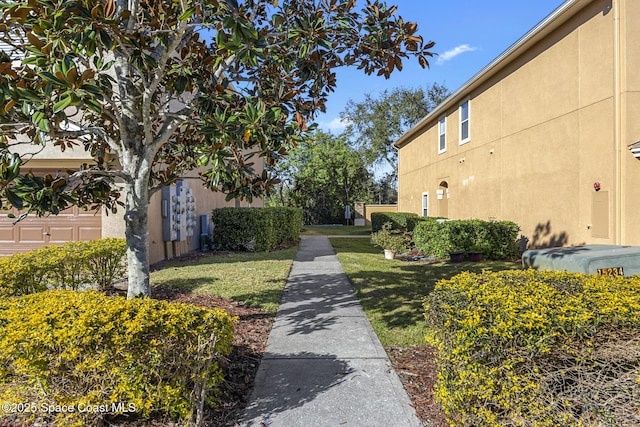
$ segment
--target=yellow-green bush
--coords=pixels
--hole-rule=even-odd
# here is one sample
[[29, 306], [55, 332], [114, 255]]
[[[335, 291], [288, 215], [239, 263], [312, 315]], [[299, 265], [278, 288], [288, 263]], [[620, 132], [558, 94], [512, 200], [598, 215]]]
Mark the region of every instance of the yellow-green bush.
[[[230, 352], [234, 319], [222, 310], [211, 310], [188, 305], [148, 299], [127, 300], [120, 297], [109, 297], [94, 291], [78, 292], [66, 290], [57, 290], [10, 298], [0, 302], [0, 401], [5, 409], [28, 402], [34, 405], [35, 414], [23, 413], [0, 413], [0, 417], [16, 416], [23, 420], [32, 415], [43, 418], [48, 422], [55, 420], [62, 425], [87, 425], [132, 409], [141, 418], [156, 414], [183, 420], [196, 416], [201, 395], [211, 399], [216, 396], [209, 391], [224, 381], [217, 361]], [[106, 408], [97, 412], [82, 412], [83, 408]], [[48, 408], [62, 408], [48, 412]]]
[[43, 291], [47, 289], [47, 280], [45, 276], [46, 271], [46, 267], [39, 262], [39, 258], [35, 251], [31, 251], [26, 253], [18, 254], [8, 257], [0, 257], [0, 296], [23, 295]]
[[116, 238], [106, 238], [91, 241], [71, 242], [61, 245], [53, 245], [7, 257], [0, 258], [0, 295], [9, 296], [24, 295], [49, 289], [72, 289], [77, 290], [80, 285], [85, 284], [96, 285], [98, 289], [107, 290], [112, 286], [114, 280], [125, 275], [125, 265], [124, 258], [126, 251], [126, 244], [124, 239]]
[[435, 290], [425, 301], [426, 319], [429, 329], [428, 341], [437, 348], [439, 369], [436, 395], [453, 426], [627, 426], [640, 425], [640, 277], [606, 277], [560, 272], [539, 272], [527, 270], [476, 274], [464, 273], [438, 283]]

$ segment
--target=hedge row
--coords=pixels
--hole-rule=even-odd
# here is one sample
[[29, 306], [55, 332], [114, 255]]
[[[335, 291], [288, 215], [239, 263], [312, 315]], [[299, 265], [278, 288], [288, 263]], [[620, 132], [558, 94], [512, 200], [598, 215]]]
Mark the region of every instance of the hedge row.
[[422, 217], [414, 213], [400, 212], [375, 212], [371, 214], [372, 232], [376, 232], [380, 231], [385, 223], [391, 223], [391, 230], [406, 232], [412, 232], [417, 224], [422, 221], [427, 221], [435, 219], [431, 217]]
[[0, 300], [0, 400], [6, 409], [0, 417], [13, 417], [13, 424], [20, 424], [35, 412], [41, 423], [63, 425], [97, 425], [103, 419], [127, 412], [131, 415], [142, 417], [157, 415], [179, 420], [194, 419], [202, 416], [201, 407], [202, 399], [210, 400], [214, 395], [209, 391], [223, 381], [218, 361], [230, 352], [234, 319], [220, 309], [210, 310], [189, 305], [146, 299], [127, 300], [121, 297], [109, 297], [94, 291], [79, 292], [58, 290]]
[[267, 207], [263, 208], [222, 208], [213, 210], [212, 221], [215, 225], [214, 232], [214, 242], [217, 248], [227, 250], [262, 251], [269, 251], [280, 245], [298, 241], [303, 224], [303, 217], [302, 210], [298, 208], [282, 207]]
[[80, 285], [86, 284], [95, 285], [101, 290], [106, 290], [112, 287], [114, 280], [125, 276], [126, 268], [125, 260], [126, 248], [125, 239], [115, 238], [107, 238], [92, 241], [70, 242], [63, 245], [52, 245], [28, 252], [0, 258], [0, 296], [7, 296], [25, 295], [50, 289], [72, 289], [77, 290]]
[[590, 426], [637, 425], [640, 393], [640, 277], [609, 277], [559, 272], [539, 272], [527, 270], [476, 274], [464, 273], [440, 282], [425, 301], [426, 318], [429, 332], [428, 341], [437, 348], [439, 372], [436, 389], [436, 395], [453, 426]]
[[413, 238], [415, 246], [426, 255], [438, 258], [446, 258], [451, 252], [458, 251], [468, 252], [473, 251], [481, 251], [487, 259], [509, 259], [519, 256], [519, 250], [516, 243], [520, 229], [518, 225], [510, 221], [455, 220], [445, 222], [429, 221], [419, 222], [414, 229]]

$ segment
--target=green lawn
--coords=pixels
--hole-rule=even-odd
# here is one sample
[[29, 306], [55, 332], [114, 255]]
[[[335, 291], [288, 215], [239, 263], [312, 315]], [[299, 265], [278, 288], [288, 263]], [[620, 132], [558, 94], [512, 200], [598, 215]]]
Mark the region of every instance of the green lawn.
[[324, 235], [328, 236], [345, 235], [356, 235], [367, 236], [371, 234], [371, 226], [305, 226], [302, 231], [302, 235]]
[[269, 312], [276, 313], [280, 300], [297, 248], [292, 248], [278, 251], [261, 253], [245, 253], [215, 254], [189, 261], [176, 261], [168, 263], [164, 268], [151, 273], [151, 286], [157, 286], [161, 285], [183, 289], [189, 291], [215, 294], [229, 299], [249, 305], [262, 307]]
[[433, 289], [438, 280], [451, 277], [459, 272], [466, 271], [480, 272], [484, 270], [495, 271], [522, 268], [520, 263], [488, 261], [478, 263], [466, 262], [460, 263], [438, 262], [410, 262], [399, 260], [385, 260], [381, 249], [373, 245], [366, 239], [330, 238], [331, 242], [344, 269], [349, 278], [376, 333], [384, 346], [397, 346], [406, 347], [424, 344], [425, 327], [422, 304], [424, 299]]

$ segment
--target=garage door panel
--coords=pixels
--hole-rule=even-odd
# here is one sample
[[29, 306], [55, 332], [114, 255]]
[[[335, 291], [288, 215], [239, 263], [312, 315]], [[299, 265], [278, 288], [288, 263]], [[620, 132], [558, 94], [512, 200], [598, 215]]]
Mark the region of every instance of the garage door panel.
[[71, 225], [67, 226], [49, 226], [50, 239], [49, 237], [51, 243], [62, 243], [77, 240], [74, 235], [74, 227]]
[[95, 227], [80, 227], [78, 228], [79, 240], [93, 240], [101, 238], [101, 228]]
[[46, 232], [46, 227], [44, 224], [40, 225], [34, 224], [27, 225], [17, 225], [19, 232], [18, 231], [19, 238], [19, 242], [23, 242], [34, 243], [34, 242], [43, 243], [45, 242]]
[[[13, 224], [14, 219], [0, 216], [0, 257], [36, 249], [48, 244], [60, 244], [70, 241], [94, 240], [101, 238], [101, 215], [88, 214], [76, 208], [75, 214], [70, 214], [54, 216], [54, 215], [39, 218], [30, 216], [14, 225]], [[80, 212], [85, 213], [80, 216]]]
[[11, 244], [16, 242], [15, 228], [12, 226], [0, 226], [0, 243], [4, 243], [8, 244], [11, 243]]
[[[52, 215], [41, 217], [30, 215], [13, 226], [14, 219], [8, 218], [5, 211], [4, 215], [0, 214], [0, 256], [4, 256], [36, 249], [48, 244], [61, 244], [69, 241], [88, 240], [93, 240], [101, 237], [101, 224], [102, 210], [86, 210], [73, 206], [61, 212], [57, 215]], [[55, 175], [58, 168], [39, 168], [33, 170], [34, 175], [41, 176], [48, 174]], [[18, 216], [22, 213], [12, 208], [9, 212]]]

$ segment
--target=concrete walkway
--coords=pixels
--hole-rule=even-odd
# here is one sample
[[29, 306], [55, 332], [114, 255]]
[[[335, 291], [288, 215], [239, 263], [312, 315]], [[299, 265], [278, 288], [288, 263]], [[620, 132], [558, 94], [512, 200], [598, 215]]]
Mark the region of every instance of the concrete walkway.
[[363, 311], [327, 237], [323, 236], [303, 236], [284, 293], [268, 343], [255, 380], [255, 386], [243, 419], [242, 426], [297, 427], [349, 426], [376, 427], [416, 427], [422, 425], [416, 416], [407, 394]]

